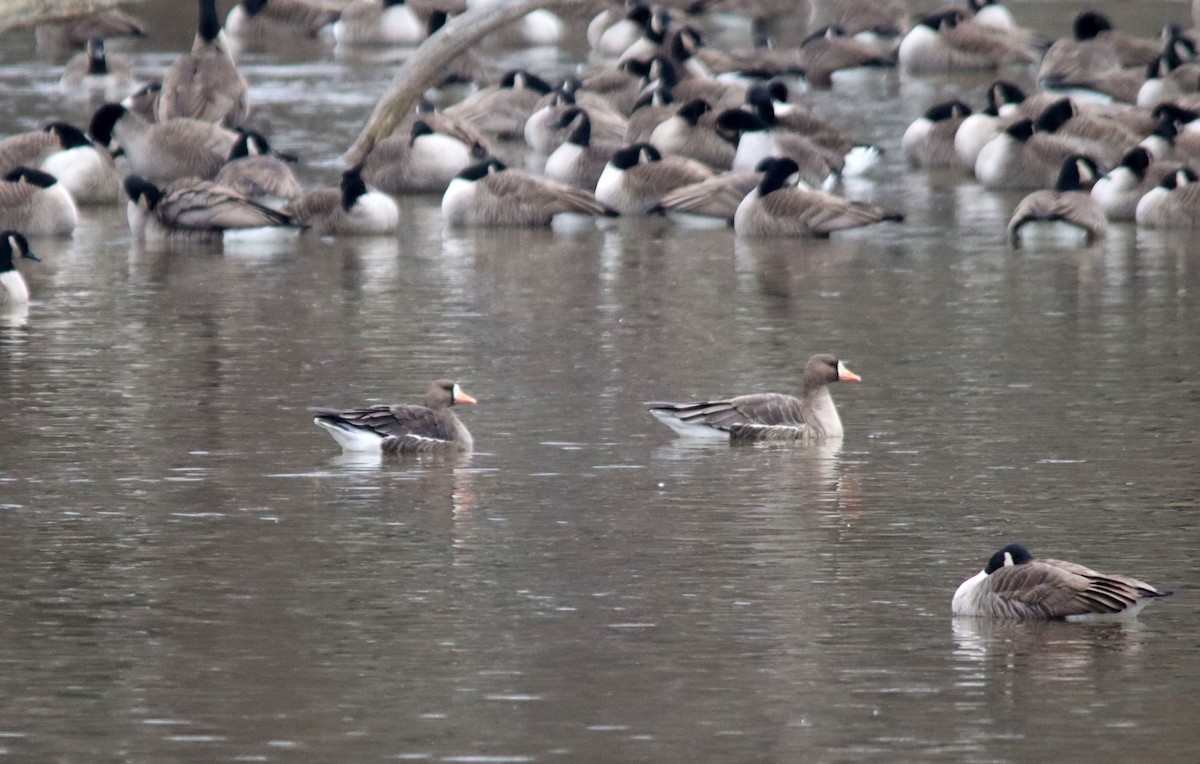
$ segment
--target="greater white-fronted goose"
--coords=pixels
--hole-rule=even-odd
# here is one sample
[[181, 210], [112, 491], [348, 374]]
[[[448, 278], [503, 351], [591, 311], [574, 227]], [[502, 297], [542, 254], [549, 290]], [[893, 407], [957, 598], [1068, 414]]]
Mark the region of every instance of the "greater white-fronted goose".
[[158, 103], [157, 117], [160, 122], [181, 118], [195, 119], [204, 122], [219, 123], [227, 127], [236, 127], [244, 122], [249, 112], [248, 84], [236, 67], [215, 8], [215, 0], [199, 0], [199, 24], [192, 51], [174, 62], [164, 76]]
[[77, 205], [110, 204], [115, 202], [121, 197], [121, 176], [111, 156], [107, 151], [97, 148], [80, 129], [65, 123], [55, 123], [49, 127], [59, 138], [62, 148], [46, 156], [40, 164], [40, 169], [55, 177], [69, 193]]
[[1148, 191], [1138, 202], [1135, 211], [1135, 219], [1138, 225], [1162, 228], [1194, 228], [1200, 225], [1200, 176], [1190, 168], [1185, 167], [1176, 172], [1166, 175], [1157, 186]]
[[681, 436], [738, 440], [817, 440], [843, 437], [843, 426], [827, 386], [838, 381], [861, 381], [861, 377], [851, 371], [833, 355], [819, 354], [809, 358], [804, 368], [801, 397], [775, 393], [755, 394], [722, 400], [687, 403], [651, 402], [646, 404], [653, 416]]
[[931, 106], [923, 115], [908, 126], [902, 138], [902, 146], [905, 157], [910, 166], [929, 169], [955, 167], [961, 164], [955, 145], [956, 135], [966, 119], [972, 115], [971, 107], [961, 101], [955, 99]]
[[316, 37], [323, 28], [339, 20], [339, 13], [317, 3], [310, 3], [303, 0], [243, 0], [229, 11], [225, 21], [225, 28], [228, 34], [246, 40], [283, 36], [293, 37], [298, 36]]
[[0, 286], [9, 303], [20, 305], [28, 303], [30, 296], [27, 283], [15, 266], [14, 258], [25, 258], [40, 262], [39, 257], [31, 251], [27, 240], [22, 234], [14, 230], [7, 230], [0, 234]]
[[758, 186], [748, 194], [739, 205], [734, 216], [734, 230], [741, 237], [827, 237], [833, 232], [865, 226], [883, 221], [902, 222], [904, 215], [868, 204], [852, 201], [827, 193], [797, 186], [798, 167], [793, 160], [785, 158], [767, 160], [763, 165], [765, 172]]
[[1040, 190], [1027, 195], [1017, 206], [1008, 225], [1009, 240], [1015, 245], [1019, 242], [1022, 229], [1032, 224], [1048, 223], [1068, 226], [1084, 234], [1089, 242], [1104, 236], [1108, 228], [1104, 212], [1084, 187], [1090, 188], [1099, 175], [1095, 161], [1089, 157], [1081, 155], [1072, 155], [1064, 161], [1054, 190]]
[[1092, 620], [1100, 618], [1133, 618], [1152, 600], [1169, 595], [1144, 582], [1126, 576], [1105, 574], [1075, 563], [1052, 559], [1035, 559], [1026, 548], [1018, 544], [1009, 544], [995, 553], [981, 572], [960, 584], [953, 597], [951, 607], [953, 615], [1033, 620]]
[[665, 157], [652, 144], [636, 144], [618, 150], [605, 167], [596, 185], [596, 199], [625, 215], [644, 215], [649, 213], [666, 194], [678, 188], [711, 178], [714, 174], [712, 170], [699, 162], [681, 157]]
[[456, 405], [477, 403], [476, 399], [465, 393], [456, 381], [440, 378], [431, 383], [422, 405], [401, 404], [368, 406], [363, 408], [344, 410], [328, 408], [314, 408], [314, 423], [328, 431], [345, 452], [381, 452], [386, 454], [447, 453], [469, 453], [473, 448], [473, 437], [451, 408]]
[[127, 206], [127, 219], [135, 238], [148, 241], [180, 240], [185, 241], [220, 241], [226, 231], [272, 227], [294, 228], [295, 224], [291, 216], [257, 203], [211, 181], [183, 179], [162, 190], [141, 176], [131, 175], [125, 178], [124, 186], [129, 199]]
[[272, 207], [277, 207], [289, 200], [297, 198], [305, 191], [288, 163], [296, 161], [296, 157], [275, 152], [264, 136], [254, 131], [241, 131], [227, 162], [220, 170], [214, 179], [216, 183], [231, 188], [241, 195]]
[[54, 176], [36, 169], [25, 167], [17, 167], [5, 175], [0, 183], [0, 229], [19, 229], [29, 236], [69, 235], [73, 232], [78, 220], [77, 208], [70, 194]]
[[306, 192], [287, 206], [286, 211], [295, 217], [296, 222], [309, 228], [312, 233], [323, 236], [354, 235], [374, 235], [390, 233], [398, 228], [400, 220], [399, 206], [392, 197], [382, 192], [369, 189], [362, 176], [360, 168], [353, 168], [343, 173], [339, 188], [325, 188]]
[[911, 28], [901, 42], [898, 51], [899, 66], [912, 73], [928, 73], [991, 69], [1011, 64], [1032, 64], [1040, 60], [1033, 42], [1027, 32], [984, 24], [973, 20], [961, 9], [953, 9], [925, 17]]
[[103, 38], [97, 37], [88, 41], [86, 50], [68, 61], [59, 84], [61, 90], [68, 95], [86, 98], [98, 96], [99, 100], [116, 101], [128, 95], [133, 83], [132, 65], [128, 59], [122, 56], [110, 56], [106, 54]]
[[509, 169], [502, 162], [493, 158], [467, 168], [451, 181], [442, 199], [441, 208], [444, 219], [450, 226], [513, 226], [530, 227], [549, 226], [556, 215], [567, 213], [614, 216], [618, 213], [597, 200], [590, 192], [518, 170]]
[[123, 150], [133, 174], [141, 175], [156, 185], [163, 186], [175, 180], [188, 177], [212, 179], [226, 161], [238, 139], [238, 134], [206, 121], [180, 118], [166, 122], [150, 123], [120, 104], [104, 104], [93, 116], [88, 131], [97, 144], [113, 151], [115, 142]]

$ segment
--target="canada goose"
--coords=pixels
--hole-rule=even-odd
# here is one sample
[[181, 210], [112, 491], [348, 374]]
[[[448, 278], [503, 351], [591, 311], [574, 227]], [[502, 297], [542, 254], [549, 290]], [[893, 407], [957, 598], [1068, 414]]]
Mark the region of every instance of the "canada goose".
[[306, 192], [287, 206], [286, 211], [293, 216], [299, 224], [309, 227], [313, 233], [322, 236], [387, 234], [397, 229], [400, 221], [399, 207], [391, 197], [381, 192], [369, 189], [362, 176], [360, 168], [353, 168], [343, 173], [339, 188], [324, 188]]
[[502, 162], [493, 158], [467, 168], [451, 181], [442, 199], [441, 208], [444, 219], [452, 226], [522, 226], [527, 227], [548, 226], [556, 215], [566, 213], [613, 216], [617, 213], [599, 202], [590, 192], [517, 170], [508, 169]]
[[962, 70], [991, 69], [1011, 64], [1029, 64], [1037, 62], [1038, 57], [1029, 35], [1020, 30], [1010, 30], [973, 21], [960, 9], [954, 9], [923, 18], [905, 36], [898, 49], [898, 60], [901, 68], [914, 73], [937, 72], [953, 72]]
[[562, 115], [561, 122], [565, 125], [575, 125], [565, 142], [552, 152], [546, 162], [544, 175], [552, 180], [572, 186], [589, 190], [594, 189], [607, 164], [622, 144], [614, 142], [606, 143], [593, 139], [590, 116], [587, 111], [574, 107]]
[[458, 138], [436, 132], [422, 119], [413, 123], [408, 137], [394, 135], [379, 142], [367, 157], [363, 171], [364, 180], [388, 194], [433, 192], [442, 193], [457, 174], [479, 158], [468, 145]]
[[618, 65], [631, 60], [644, 60], [665, 53], [663, 48], [673, 20], [670, 11], [666, 8], [659, 5], [650, 9], [649, 14], [637, 14], [634, 20], [640, 20], [642, 25], [641, 30], [641, 35], [618, 56]]
[[975, 176], [988, 189], [1033, 190], [1052, 186], [1065, 158], [1079, 152], [1076, 141], [1047, 133], [1035, 132], [1032, 120], [1022, 119], [1013, 123], [981, 149], [975, 167]]
[[1192, 129], [1181, 129], [1185, 123], [1181, 123], [1169, 115], [1173, 112], [1163, 111], [1154, 131], [1140, 142], [1140, 145], [1148, 149], [1156, 161], [1174, 160], [1188, 163], [1200, 160], [1200, 131]]
[[1089, 194], [1109, 220], [1131, 221], [1135, 219], [1137, 205], [1143, 195], [1159, 184], [1166, 175], [1179, 171], [1183, 166], [1173, 162], [1155, 162], [1146, 147], [1138, 146], [1126, 153], [1119, 164], [1102, 177], [1096, 180]]
[[739, 205], [734, 216], [734, 230], [741, 237], [828, 237], [832, 232], [864, 226], [883, 221], [901, 222], [904, 216], [868, 204], [850, 201], [830, 194], [796, 186], [794, 179], [800, 169], [793, 160], [785, 158], [767, 160], [764, 166], [764, 175], [758, 186], [748, 194]]
[[881, 154], [877, 147], [862, 144], [815, 115], [801, 104], [789, 101], [788, 89], [784, 83], [776, 80], [763, 85], [754, 85], [749, 88], [746, 95], [746, 103], [757, 116], [769, 125], [785, 130], [799, 133], [826, 151], [830, 165], [844, 175], [859, 175], [877, 163]]
[[[757, 169], [753, 171], [727, 172], [702, 181], [675, 189], [667, 194], [651, 209], [652, 213], [679, 214], [713, 218], [732, 225], [735, 213], [742, 200], [760, 184], [764, 172]], [[764, 166], [772, 160], [766, 159], [760, 164]]]
[[1034, 121], [1035, 131], [1054, 135], [1075, 141], [1080, 153], [1088, 154], [1106, 166], [1115, 165], [1126, 151], [1138, 143], [1140, 136], [1117, 122], [1082, 112], [1069, 98], [1061, 98], [1043, 110]]
[[299, 0], [242, 0], [226, 15], [225, 28], [229, 35], [245, 39], [252, 39], [276, 36], [304, 36], [315, 37], [325, 27], [337, 21], [340, 14], [320, 5]]
[[157, 116], [160, 123], [171, 119], [188, 118], [235, 127], [245, 121], [249, 111], [248, 84], [238, 71], [231, 54], [215, 8], [215, 0], [199, 0], [199, 24], [192, 51], [175, 61], [164, 75]]
[[801, 42], [797, 53], [796, 62], [808, 82], [815, 87], [828, 88], [832, 86], [832, 76], [835, 72], [860, 67], [893, 67], [897, 64], [894, 58], [882, 56], [877, 47], [848, 35], [843, 27], [835, 24], [818, 30]]
[[136, 17], [117, 9], [88, 13], [62, 20], [38, 25], [35, 29], [36, 46], [40, 49], [55, 52], [59, 51], [83, 49], [91, 38], [145, 37], [146, 33], [143, 23]]
[[157, 122], [158, 103], [161, 95], [162, 87], [161, 81], [151, 81], [135, 90], [119, 102], [130, 111], [148, 122]]
[[542, 155], [548, 155], [562, 144], [569, 134], [567, 127], [569, 120], [563, 121], [563, 114], [575, 107], [583, 108], [588, 112], [594, 139], [603, 142], [618, 142], [623, 139], [627, 126], [627, 119], [603, 97], [581, 89], [582, 83], [576, 76], [570, 76], [555, 90], [540, 99], [535, 110], [525, 123], [524, 134], [526, 144], [534, 151]]
[[164, 185], [183, 177], [213, 178], [227, 159], [237, 141], [237, 134], [208, 122], [182, 118], [154, 124], [147, 122], [119, 104], [105, 104], [96, 111], [87, 131], [98, 144], [112, 150], [114, 141], [124, 152], [133, 174], [141, 175], [155, 185]]
[[731, 55], [732, 71], [745, 77], [760, 79], [783, 76], [804, 77], [805, 71], [799, 61], [799, 49], [782, 49], [774, 47], [770, 38], [764, 35], [754, 38], [755, 47], [750, 50], [735, 50]]
[[796, 162], [800, 168], [802, 181], [813, 187], [827, 186], [835, 180], [839, 167], [836, 157], [804, 135], [784, 130], [773, 130], [769, 124], [758, 116], [743, 109], [725, 111], [717, 120], [718, 128], [738, 135], [737, 147], [731, 170], [738, 172], [751, 170], [768, 157], [787, 157]]
[[525, 71], [515, 70], [505, 74], [499, 85], [483, 88], [460, 102], [445, 109], [444, 113], [449, 117], [463, 119], [486, 134], [505, 139], [519, 139], [523, 137], [525, 122], [533, 112], [539, 99], [551, 91], [550, 85], [540, 78]]
[[46, 156], [39, 165], [41, 170], [55, 177], [69, 193], [77, 205], [112, 204], [121, 198], [121, 177], [112, 158], [108, 153], [94, 146], [82, 131], [68, 124], [56, 123], [46, 129], [54, 130], [59, 137], [62, 148]]
[[705, 100], [695, 99], [680, 106], [674, 115], [661, 123], [651, 132], [649, 142], [664, 153], [677, 155], [693, 159], [718, 170], [731, 168], [735, 153], [735, 147], [716, 132], [711, 118], [701, 121], [714, 110]]
[[[731, 14], [741, 18], [749, 18], [752, 23], [752, 31], [757, 35], [764, 35], [782, 20], [799, 20], [802, 29], [806, 23], [812, 27], [811, 18], [814, 11], [809, 0], [694, 0], [689, 7], [689, 11], [694, 14]], [[840, 3], [845, 0], [836, 0]]]
[[77, 224], [78, 216], [76, 206], [70, 194], [56, 178], [42, 171], [26, 167], [17, 167], [2, 177], [4, 182], [0, 183], [0, 229], [19, 229], [29, 236], [70, 235]]
[[[847, 34], [864, 39], [872, 36], [881, 40], [900, 37], [909, 31], [911, 24], [906, 3], [902, 0], [813, 0], [808, 29], [814, 29], [836, 25], [845, 30]], [[887, 48], [895, 47], [888, 43]]]
[[477, 404], [476, 399], [464, 392], [459, 383], [446, 379], [439, 379], [431, 383], [422, 405], [401, 404], [372, 406], [347, 410], [320, 408], [311, 409], [314, 413], [314, 423], [328, 431], [344, 451], [379, 452], [386, 454], [403, 454], [437, 452], [471, 452], [474, 440], [467, 428], [451, 410], [457, 404]]
[[229, 160], [220, 170], [214, 179], [216, 183], [232, 189], [241, 195], [272, 207], [279, 207], [283, 201], [297, 198], [305, 191], [287, 162], [295, 161], [295, 157], [275, 152], [262, 134], [252, 131], [242, 131], [229, 155]]
[[1043, 57], [1037, 75], [1037, 82], [1044, 88], [1068, 87], [1109, 73], [1122, 67], [1145, 67], [1159, 55], [1161, 49], [1158, 41], [1143, 41], [1114, 31], [1107, 17], [1095, 11], [1087, 10], [1078, 14], [1073, 23], [1071, 38], [1063, 38], [1052, 44]]
[[838, 381], [861, 382], [861, 377], [851, 371], [833, 355], [819, 353], [809, 358], [803, 370], [801, 397], [772, 393], [745, 395], [729, 399], [688, 403], [652, 402], [645, 403], [653, 416], [683, 437], [713, 438], [735, 440], [817, 440], [843, 437], [843, 426], [827, 386]]
[[86, 50], [72, 58], [67, 64], [59, 84], [61, 90], [70, 95], [78, 95], [86, 98], [96, 94], [103, 100], [119, 100], [128, 94], [133, 84], [132, 65], [125, 57], [106, 55], [103, 38], [96, 37], [88, 41]]
[[613, 8], [606, 9], [597, 14], [588, 25], [587, 38], [593, 54], [604, 58], [618, 58], [639, 39], [650, 20], [651, 12], [650, 6], [641, 2], [634, 2], [626, 7], [622, 13]]
[[624, 140], [627, 144], [648, 142], [653, 130], [663, 121], [675, 113], [674, 97], [669, 86], [660, 86], [638, 98], [634, 105], [628, 119]]
[[29, 302], [30, 294], [26, 282], [15, 266], [14, 257], [41, 261], [31, 250], [25, 236], [14, 230], [7, 230], [0, 234], [0, 286], [10, 303], [22, 305]]
[[632, 215], [646, 215], [669, 192], [680, 187], [706, 180], [714, 175], [713, 171], [701, 163], [681, 157], [664, 157], [653, 145], [642, 143], [625, 147], [615, 153], [605, 167], [596, 185], [596, 199], [623, 214]]
[[76, 138], [79, 131], [71, 125], [63, 122], [49, 123], [43, 130], [22, 133], [0, 140], [0, 174], [8, 172], [20, 166], [36, 167], [54, 153], [77, 145]]
[[482, 157], [492, 155], [491, 141], [473, 125], [465, 120], [448, 116], [442, 111], [438, 110], [432, 102], [422, 99], [415, 108], [392, 132], [391, 136], [403, 136], [411, 140], [413, 125], [418, 121], [424, 121], [434, 133], [448, 136], [456, 139], [469, 147], [474, 155]]
[[[1200, 89], [1200, 65], [1190, 61], [1195, 58], [1195, 53], [1190, 44], [1181, 38], [1176, 38], [1168, 41], [1161, 55], [1147, 67], [1146, 76], [1137, 92], [1135, 104], [1140, 108], [1151, 109], [1160, 103], [1171, 102], [1183, 96], [1195, 93]], [[1180, 55], [1180, 48], [1186, 48], [1188, 53], [1188, 63], [1184, 62], [1184, 57]]]
[[1064, 160], [1054, 191], [1038, 190], [1026, 196], [1017, 206], [1008, 225], [1009, 239], [1015, 246], [1018, 242], [1023, 228], [1029, 225], [1041, 223], [1064, 224], [1083, 233], [1089, 243], [1107, 234], [1107, 222], [1104, 212], [1090, 195], [1088, 190], [1097, 179], [1098, 173], [1095, 161], [1085, 155], [1073, 155]]
[[334, 39], [338, 45], [354, 46], [387, 45], [409, 46], [419, 44], [426, 36], [425, 25], [403, 0], [355, 0], [346, 6], [333, 26]]
[[[529, 12], [517, 20], [493, 32], [489, 38], [509, 47], [548, 46], [556, 45], [564, 35], [565, 24], [556, 14], [544, 9], [538, 9]], [[508, 0], [466, 0], [467, 9], [487, 7], [505, 2]]]
[[1132, 618], [1154, 598], [1169, 596], [1173, 592], [1161, 592], [1149, 584], [1125, 576], [1104, 574], [1078, 564], [1052, 559], [1035, 559], [1025, 547], [1010, 543], [995, 553], [981, 572], [961, 583], [953, 596], [951, 610], [954, 615], [1043, 620], [1083, 620], [1106, 616]]
[[968, 5], [973, 13], [972, 18], [978, 23], [1005, 28], [1012, 28], [1016, 26], [1015, 20], [1009, 10], [996, 0], [968, 0]]
[[1200, 176], [1190, 168], [1185, 167], [1176, 172], [1166, 175], [1157, 186], [1147, 192], [1138, 202], [1135, 211], [1135, 220], [1139, 226], [1166, 228], [1193, 228], [1200, 225]]
[[984, 146], [1020, 117], [1034, 118], [1060, 96], [1041, 93], [1027, 97], [1024, 90], [1013, 83], [1005, 80], [996, 80], [986, 91], [987, 104], [984, 110], [970, 115], [964, 119], [954, 138], [955, 150], [964, 166], [973, 171], [980, 151]]
[[955, 148], [956, 135], [964, 122], [973, 112], [968, 105], [956, 99], [931, 106], [923, 115], [908, 126], [902, 138], [902, 146], [905, 157], [910, 166], [925, 168], [942, 168], [960, 166], [960, 160]]
[[270, 227], [294, 227], [295, 223], [289, 215], [257, 203], [213, 182], [193, 178], [177, 181], [165, 189], [161, 189], [141, 176], [131, 174], [125, 178], [124, 187], [129, 199], [126, 212], [131, 231], [136, 239], [150, 241], [178, 240], [197, 241], [220, 241], [226, 231]]

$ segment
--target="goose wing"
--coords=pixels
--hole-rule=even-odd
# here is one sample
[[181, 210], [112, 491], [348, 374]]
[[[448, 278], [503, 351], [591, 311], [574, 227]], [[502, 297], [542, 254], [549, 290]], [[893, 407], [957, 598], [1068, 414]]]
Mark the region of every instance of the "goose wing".
[[727, 219], [732, 218], [742, 200], [756, 187], [761, 180], [762, 174], [757, 172], [730, 173], [680, 187], [665, 195], [659, 204], [663, 210], [690, 213]]
[[[435, 411], [425, 406], [405, 404], [380, 404], [359, 409], [343, 410], [324, 408], [311, 409], [316, 417], [365, 429], [387, 438], [395, 438], [403, 442], [419, 443], [421, 439], [446, 443], [453, 441], [453, 433]], [[399, 442], [393, 450], [401, 449]]]
[[1039, 59], [1031, 35], [1026, 32], [987, 25], [967, 20], [949, 29], [943, 29], [940, 34], [956, 56], [963, 58], [968, 65], [979, 65], [983, 62], [993, 65], [1007, 63], [1037, 63]]
[[826, 235], [833, 232], [868, 225], [882, 220], [888, 215], [882, 209], [866, 204], [842, 199], [833, 195], [794, 188], [785, 188], [763, 197], [759, 203], [764, 212], [772, 218], [781, 229], [793, 235]]
[[988, 576], [986, 597], [990, 599], [988, 609], [992, 612], [1020, 617], [1057, 618], [1079, 616], [1115, 614], [1137, 606], [1142, 598], [1164, 595], [1148, 585], [1125, 577], [1102, 574], [1080, 565], [1054, 560], [1044, 559], [998, 569]]
[[519, 171], [507, 170], [489, 175], [478, 182], [487, 193], [476, 195], [476, 204], [493, 204], [499, 207], [518, 207], [522, 215], [529, 215], [532, 219], [549, 218], [558, 213], [571, 212], [592, 215], [602, 215], [608, 213], [608, 208], [596, 200], [591, 192]]
[[241, 124], [248, 111], [247, 84], [227, 55], [215, 51], [204, 51], [183, 56], [172, 65], [164, 76], [158, 109], [158, 117], [161, 124], [176, 118], [191, 118], [206, 122], [220, 122], [231, 125]]
[[1058, 193], [1042, 189], [1027, 195], [1018, 205], [1011, 219], [1008, 229], [1010, 238], [1017, 236], [1021, 227], [1028, 223], [1038, 221], [1063, 221], [1083, 229], [1093, 236], [1105, 230], [1108, 223], [1104, 214], [1090, 196], [1081, 192]]
[[335, 188], [323, 188], [304, 193], [301, 197], [289, 203], [286, 209], [300, 224], [310, 224], [312, 221], [326, 217], [340, 206], [342, 195], [340, 190]]
[[659, 161], [640, 164], [625, 171], [625, 180], [629, 187], [629, 193], [636, 198], [648, 198], [663, 194], [664, 189], [670, 190], [707, 180], [713, 177], [713, 171], [701, 163], [676, 157], [669, 157]]
[[688, 424], [702, 424], [721, 429], [727, 429], [742, 425], [801, 426], [806, 425], [801, 401], [793, 396], [772, 393], [741, 396], [724, 400], [683, 403], [651, 402], [646, 404], [648, 408], [669, 413]]
[[168, 193], [158, 204], [155, 212], [166, 225], [176, 228], [203, 230], [238, 229], [288, 225], [292, 223], [291, 216], [256, 203], [228, 189], [208, 181], [201, 181]]

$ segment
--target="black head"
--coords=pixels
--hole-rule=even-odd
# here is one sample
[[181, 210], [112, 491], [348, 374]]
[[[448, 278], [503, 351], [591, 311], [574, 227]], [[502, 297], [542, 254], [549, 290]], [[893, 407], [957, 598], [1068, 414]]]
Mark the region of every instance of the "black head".
[[1097, 163], [1092, 158], [1085, 155], [1078, 154], [1067, 157], [1063, 162], [1055, 187], [1057, 192], [1080, 191], [1090, 189], [1100, 175]]
[[673, 88], [678, 84], [679, 80], [678, 70], [672, 62], [663, 56], [657, 56], [648, 61], [647, 72], [644, 78], [647, 84], [655, 81], [668, 87]]
[[665, 38], [667, 33], [671, 26], [672, 18], [670, 11], [666, 8], [660, 6], [653, 9], [645, 26], [645, 36], [653, 42], [661, 44]]
[[685, 27], [672, 33], [668, 45], [668, 49], [672, 58], [676, 61], [683, 62], [694, 56], [703, 45], [702, 37], [693, 27]]
[[494, 158], [489, 158], [483, 161], [467, 167], [462, 170], [456, 177], [462, 179], [472, 181], [480, 180], [490, 174], [501, 172], [507, 169], [506, 165], [498, 159]]
[[798, 163], [789, 158], [769, 158], [762, 161], [759, 165], [764, 171], [764, 175], [759, 185], [758, 189], [761, 196], [777, 191], [787, 186], [795, 186], [798, 179], [793, 177], [799, 173]]
[[199, 0], [199, 13], [198, 36], [209, 43], [217, 39], [221, 31], [221, 23], [216, 10], [215, 0]]
[[779, 80], [772, 80], [765, 85], [766, 89], [771, 99], [783, 103], [787, 103], [790, 96], [787, 84]]
[[1096, 11], [1088, 10], [1078, 14], [1073, 23], [1073, 33], [1076, 39], [1081, 41], [1093, 39], [1100, 34], [1113, 29], [1110, 20], [1104, 15]]
[[1153, 117], [1157, 120], [1169, 119], [1171, 121], [1186, 124], [1200, 117], [1200, 113], [1184, 108], [1172, 103], [1164, 103], [1155, 106], [1151, 113]]
[[641, 163], [661, 162], [662, 156], [658, 149], [649, 143], [636, 143], [618, 150], [613, 156], [610, 162], [614, 167], [620, 170], [627, 170]]
[[342, 208], [348, 212], [355, 204], [359, 198], [368, 193], [368, 189], [361, 175], [361, 166], [346, 170], [341, 177], [340, 188], [342, 195]]
[[951, 100], [930, 107], [924, 114], [924, 118], [932, 122], [944, 121], [963, 118], [970, 115], [972, 112], [969, 106], [963, 102], [958, 100]]
[[568, 137], [567, 142], [574, 145], [586, 147], [590, 145], [592, 135], [590, 118], [587, 112], [577, 107], [573, 107], [565, 111], [559, 126], [565, 128], [573, 122], [577, 124]]
[[42, 188], [49, 188], [58, 182], [57, 178], [45, 172], [25, 166], [18, 166], [4, 175], [3, 180], [7, 182], [24, 182]]
[[1069, 98], [1062, 98], [1049, 105], [1040, 113], [1033, 124], [1036, 131], [1048, 133], [1054, 133], [1077, 113]]
[[267, 4], [267, 0], [242, 0], [241, 4], [248, 16], [253, 17], [257, 15]]
[[986, 113], [996, 116], [1002, 107], [1009, 104], [1018, 104], [1024, 101], [1026, 97], [1025, 91], [1012, 82], [1003, 80], [996, 80], [989, 88], [987, 92], [987, 104]]
[[990, 558], [984, 572], [989, 575], [1002, 567], [1025, 564], [1034, 560], [1033, 556], [1026, 548], [1018, 544], [1009, 544], [998, 551]]
[[630, 5], [625, 14], [625, 18], [645, 28], [649, 24], [651, 17], [651, 8], [647, 5], [640, 3]]
[[433, 130], [428, 123], [423, 120], [416, 120], [413, 124], [410, 131], [410, 145], [412, 145], [422, 136], [435, 134]]
[[1179, 124], [1173, 120], [1166, 118], [1160, 118], [1151, 134], [1161, 138], [1169, 143], [1173, 144], [1179, 132]]
[[716, 124], [719, 129], [728, 133], [741, 134], [747, 132], [764, 131], [769, 129], [769, 125], [757, 115], [743, 109], [734, 109], [723, 112], [717, 119]]
[[977, 13], [984, 8], [988, 6], [997, 4], [996, 0], [969, 0], [968, 5], [973, 12]]
[[14, 230], [7, 230], [0, 234], [0, 272], [14, 269], [14, 257], [19, 257], [39, 261], [39, 257], [31, 251], [29, 244], [25, 236]]
[[642, 95], [634, 104], [632, 111], [636, 111], [644, 107], [668, 105], [674, 102], [674, 98], [671, 89], [665, 86], [660, 86], [649, 92]]
[[965, 13], [960, 9], [953, 9], [923, 17], [918, 23], [918, 25], [925, 26], [937, 31], [943, 29], [953, 28], [965, 19]]
[[91, 142], [83, 131], [67, 123], [61, 122], [55, 122], [45, 126], [45, 131], [54, 135], [58, 138], [63, 149], [69, 149], [84, 146], [90, 146]]
[[108, 74], [108, 69], [103, 38], [99, 37], [93, 37], [88, 40], [86, 48], [88, 56], [88, 66], [87, 70], [88, 74], [99, 76]]
[[152, 210], [156, 207], [163, 195], [160, 189], [140, 175], [130, 175], [125, 178], [123, 185], [126, 193], [134, 203], [144, 200], [147, 207]]
[[271, 154], [271, 146], [265, 137], [256, 131], [238, 129], [238, 136], [228, 158], [229, 161], [252, 156], [264, 156]]
[[677, 113], [682, 118], [690, 125], [695, 126], [703, 115], [712, 111], [712, 107], [704, 99], [694, 99], [681, 106]]
[[508, 89], [524, 89], [531, 90], [543, 95], [551, 92], [552, 88], [546, 81], [524, 70], [514, 70], [505, 74], [501, 81], [501, 87]]
[[128, 113], [127, 109], [122, 105], [114, 103], [106, 103], [95, 112], [89, 125], [88, 132], [99, 145], [107, 147], [112, 143], [113, 137], [112, 131], [116, 123]]
[[[448, 19], [448, 15], [445, 10], [435, 10], [430, 15], [426, 25], [427, 36], [431, 36], [439, 31], [444, 26]], [[387, 3], [387, 5], [395, 4], [397, 3]], [[400, 0], [400, 4], [404, 1]]]
[[1185, 166], [1174, 173], [1166, 175], [1158, 186], [1171, 190], [1193, 183], [1200, 179], [1200, 175], [1190, 168]]
[[1126, 153], [1122, 159], [1119, 165], [1127, 168], [1139, 179], [1144, 179], [1146, 173], [1152, 162], [1152, 158], [1149, 151], [1145, 147], [1138, 146]]
[[558, 88], [559, 93], [570, 98], [570, 103], [574, 103], [576, 94], [583, 86], [581, 79], [577, 76], [573, 74], [566, 76]]
[[1032, 121], [1028, 119], [1021, 119], [1009, 126], [1004, 132], [1011, 137], [1020, 142], [1024, 142], [1031, 138], [1034, 132], [1034, 125]]
[[846, 36], [845, 29], [838, 25], [832, 25], [820, 28], [810, 34], [800, 42], [800, 47], [804, 47], [822, 40], [837, 38]]

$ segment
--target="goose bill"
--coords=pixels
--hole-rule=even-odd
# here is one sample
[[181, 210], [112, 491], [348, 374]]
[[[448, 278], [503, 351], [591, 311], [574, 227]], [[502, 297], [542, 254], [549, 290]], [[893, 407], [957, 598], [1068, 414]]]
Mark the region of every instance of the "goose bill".
[[477, 400], [475, 398], [463, 391], [459, 385], [455, 384], [452, 391], [452, 397], [455, 404], [477, 404]]
[[861, 382], [862, 378], [857, 374], [848, 369], [840, 360], [837, 365], [838, 379], [840, 381]]

